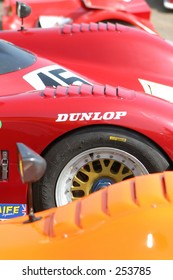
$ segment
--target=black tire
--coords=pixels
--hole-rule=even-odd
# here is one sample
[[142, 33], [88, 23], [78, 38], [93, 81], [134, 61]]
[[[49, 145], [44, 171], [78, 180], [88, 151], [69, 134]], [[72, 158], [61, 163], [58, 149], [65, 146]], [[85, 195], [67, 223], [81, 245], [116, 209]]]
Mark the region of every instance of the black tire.
[[169, 169], [169, 163], [160, 150], [147, 139], [136, 133], [121, 128], [101, 126], [95, 126], [81, 129], [69, 135], [58, 141], [48, 150], [44, 156], [47, 162], [47, 169], [45, 174], [41, 180], [33, 185], [33, 198], [35, 211], [39, 211], [57, 206], [63, 205], [73, 200], [86, 195], [99, 189], [106, 185], [118, 182], [132, 177], [150, 173], [160, 172]]

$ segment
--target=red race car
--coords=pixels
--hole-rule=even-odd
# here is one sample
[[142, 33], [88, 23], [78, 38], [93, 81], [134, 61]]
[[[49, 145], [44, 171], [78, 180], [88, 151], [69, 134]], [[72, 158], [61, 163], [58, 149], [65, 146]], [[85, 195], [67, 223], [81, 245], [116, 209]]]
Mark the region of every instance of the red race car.
[[163, 4], [166, 9], [173, 9], [173, 0], [163, 0]]
[[[31, 6], [32, 10], [32, 14], [28, 17], [25, 23], [27, 27], [45, 27], [62, 26], [69, 23], [80, 23], [101, 22], [99, 21], [106, 22], [123, 23], [129, 25], [137, 27], [151, 33], [155, 33], [154, 25], [150, 22], [151, 10], [145, 0], [76, 0], [33, 0], [28, 0], [24, 2]], [[4, 0], [3, 3], [2, 26], [3, 29], [18, 29], [20, 26], [20, 22], [16, 14], [16, 0]]]
[[1, 115], [0, 122], [1, 144], [1, 180], [0, 185], [1, 191], [0, 218], [5, 219], [26, 213], [27, 209], [27, 184], [24, 188], [18, 172], [18, 163], [16, 149], [16, 142], [22, 142], [44, 157], [47, 163], [47, 168], [45, 174], [38, 182], [34, 184], [33, 193], [34, 209], [37, 211], [66, 204], [72, 201], [85, 196], [111, 184], [116, 183], [135, 176], [172, 169], [173, 148], [172, 104], [159, 98], [129, 90], [107, 86], [81, 84], [81, 86], [76, 86], [49, 88], [39, 91], [30, 91], [23, 93], [0, 96]]
[[[16, 44], [29, 50], [21, 49], [10, 43], [1, 40], [1, 104], [1, 118], [0, 122], [1, 140], [1, 204], [0, 213], [6, 218], [26, 213], [27, 197], [27, 187], [23, 188], [18, 172], [15, 148], [15, 143], [20, 141], [28, 145], [46, 158], [48, 165], [47, 171], [42, 179], [34, 189], [34, 206], [37, 211], [55, 206], [59, 206], [98, 190], [104, 186], [138, 175], [172, 169], [173, 150], [172, 143], [172, 104], [156, 97], [151, 97], [150, 94], [172, 101], [173, 71], [173, 47], [156, 35], [152, 35], [140, 30], [113, 24], [87, 24], [67, 25], [61, 28], [42, 29], [38, 28], [26, 30], [23, 24], [20, 31], [1, 31], [1, 38]], [[141, 92], [146, 90], [147, 94], [137, 93], [120, 87], [119, 89], [101, 86], [101, 84], [109, 84], [113, 86], [121, 86]]]
[[[173, 79], [172, 75], [173, 69], [173, 47], [163, 39], [156, 35], [149, 34], [141, 30], [119, 25], [100, 23], [93, 23], [91, 24], [77, 24], [67, 25], [61, 28], [41, 28], [27, 29], [22, 25], [19, 31], [8, 30], [0, 33], [1, 38], [28, 50], [33, 53], [30, 56], [31, 61], [20, 65], [20, 61], [29, 56], [24, 50], [19, 60], [20, 52], [14, 45], [8, 46], [8, 56], [6, 51], [5, 42], [2, 45], [2, 56], [4, 56], [0, 79], [1, 83], [1, 90], [5, 93], [23, 92], [27, 90], [38, 89], [44, 89], [45, 86], [52, 86], [87, 83], [92, 84], [108, 84], [114, 86], [123, 86], [127, 88], [145, 92], [167, 99], [171, 101], [173, 96]], [[22, 20], [25, 15], [22, 11]], [[19, 53], [15, 58], [15, 52]], [[13, 69], [10, 61], [13, 61]], [[14, 82], [18, 79], [18, 83]]]

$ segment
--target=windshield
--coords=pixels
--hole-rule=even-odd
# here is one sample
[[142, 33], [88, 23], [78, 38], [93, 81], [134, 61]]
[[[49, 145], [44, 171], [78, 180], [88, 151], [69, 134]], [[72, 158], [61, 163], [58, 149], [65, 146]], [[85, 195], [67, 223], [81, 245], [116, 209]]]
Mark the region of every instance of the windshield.
[[4, 74], [15, 71], [20, 70], [27, 67], [31, 65], [36, 61], [36, 57], [32, 54], [6, 41], [2, 40], [0, 40], [0, 74]]

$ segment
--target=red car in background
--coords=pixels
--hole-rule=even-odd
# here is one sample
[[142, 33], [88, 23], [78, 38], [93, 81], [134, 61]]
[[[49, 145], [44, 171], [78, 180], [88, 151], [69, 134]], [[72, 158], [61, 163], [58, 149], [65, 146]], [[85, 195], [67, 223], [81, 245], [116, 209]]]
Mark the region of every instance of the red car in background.
[[[151, 10], [146, 1], [142, 0], [73, 0], [28, 0], [24, 2], [31, 6], [32, 10], [32, 14], [26, 19], [25, 23], [26, 27], [44, 27], [63, 26], [64, 24], [79, 23], [104, 22], [123, 23], [127, 25], [134, 26], [147, 31], [151, 33], [156, 33], [153, 25], [150, 21]], [[4, 0], [3, 5], [2, 28], [5, 29], [18, 29], [20, 26], [20, 22], [16, 14], [16, 0]]]
[[163, 0], [163, 4], [166, 9], [173, 9], [173, 0]]
[[[29, 67], [21, 67], [18, 59], [13, 58], [13, 50], [8, 56], [3, 43], [2, 48], [2, 55], [6, 54], [2, 69], [2, 74], [6, 74], [0, 76], [1, 86], [1, 90], [5, 93], [21, 92], [34, 89], [43, 89], [47, 86], [54, 86], [61, 85], [66, 86], [72, 84], [78, 85], [82, 83], [97, 84], [116, 86], [120, 86], [154, 95], [173, 102], [173, 46], [160, 37], [135, 28], [107, 23], [94, 23], [90, 24], [78, 24], [66, 25], [61, 28], [37, 28], [27, 29], [22, 27], [20, 31], [9, 30], [0, 32], [0, 38], [10, 42], [33, 53], [35, 57]], [[10, 72], [7, 67], [11, 65], [9, 57], [16, 62], [15, 68]]]

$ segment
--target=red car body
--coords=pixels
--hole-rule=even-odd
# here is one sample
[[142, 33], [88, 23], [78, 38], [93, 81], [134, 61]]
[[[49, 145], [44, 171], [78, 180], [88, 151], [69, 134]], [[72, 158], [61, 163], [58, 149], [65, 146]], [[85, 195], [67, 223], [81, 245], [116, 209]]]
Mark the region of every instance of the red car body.
[[[36, 27], [40, 26], [45, 27], [61, 26], [67, 23], [85, 23], [105, 21], [111, 21], [117, 23], [123, 23], [134, 26], [147, 31], [151, 33], [156, 32], [152, 23], [150, 22], [151, 10], [148, 4], [143, 0], [128, 0], [130, 1], [122, 0], [94, 0], [90, 1], [86, 0], [53, 0], [49, 1], [45, 0], [29, 0], [25, 1], [32, 9], [32, 14], [25, 20], [26, 27]], [[2, 28], [5, 29], [18, 29], [20, 26], [20, 21], [16, 15], [16, 0], [4, 0], [3, 3]]]
[[[38, 28], [32, 29], [26, 29], [19, 31], [2, 31], [0, 34], [1, 39], [9, 41], [34, 53], [42, 59], [38, 60], [31, 68], [26, 68], [22, 71], [17, 71], [2, 77], [1, 84], [1, 89], [5, 92], [20, 90], [23, 91], [31, 89], [43, 89], [45, 85], [38, 82], [38, 73], [34, 72], [30, 79], [28, 77], [28, 84], [24, 81], [23, 76], [37, 68], [46, 75], [49, 74], [41, 67], [54, 64], [58, 64], [59, 71], [72, 72], [70, 75], [76, 75], [84, 81], [89, 83], [106, 84], [114, 86], [121, 86], [139, 91], [143, 91], [172, 101], [172, 96], [173, 79], [172, 75], [173, 67], [173, 47], [164, 40], [158, 36], [149, 34], [143, 31], [121, 25], [107, 24], [102, 23], [96, 24], [87, 24], [67, 25], [62, 28], [54, 28], [42, 29]], [[52, 82], [46, 83], [47, 86], [65, 85], [72, 84], [71, 80], [61, 78], [54, 84], [55, 77], [52, 76]], [[21, 81], [17, 84], [11, 83], [10, 85], [6, 82], [5, 78], [12, 81], [17, 78]], [[50, 60], [43, 63], [43, 58]], [[34, 79], [39, 83], [33, 83]]]
[[[164, 157], [164, 164], [165, 168], [172, 164], [173, 156], [173, 137], [172, 114], [172, 104], [164, 100], [147, 95], [122, 88], [117, 88], [98, 86], [82, 85], [81, 87], [77, 86], [63, 87], [59, 86], [55, 89], [48, 88], [43, 91], [29, 91], [29, 92], [0, 97], [1, 117], [1, 183], [0, 181], [1, 197], [0, 213], [2, 219], [6, 219], [15, 216], [24, 214], [26, 212], [27, 198], [27, 186], [24, 187], [22, 182], [18, 173], [18, 161], [15, 143], [20, 141], [29, 146], [44, 157], [46, 151], [56, 142], [61, 140], [65, 143], [67, 135], [72, 135], [76, 132], [80, 134], [82, 130], [97, 130], [99, 127], [104, 135], [104, 128], [123, 129], [126, 131], [142, 138], [144, 142], [151, 141], [149, 149], [153, 149], [158, 151], [156, 161], [160, 161], [160, 157]], [[118, 142], [112, 133], [112, 144], [124, 141], [119, 138]], [[3, 177], [3, 172], [6, 166], [6, 178]], [[58, 162], [63, 164], [63, 158], [59, 158]], [[4, 160], [3, 156], [4, 151], [7, 155]], [[63, 152], [58, 149], [58, 153]], [[137, 150], [137, 147], [132, 148]], [[67, 152], [64, 149], [63, 153]]]

